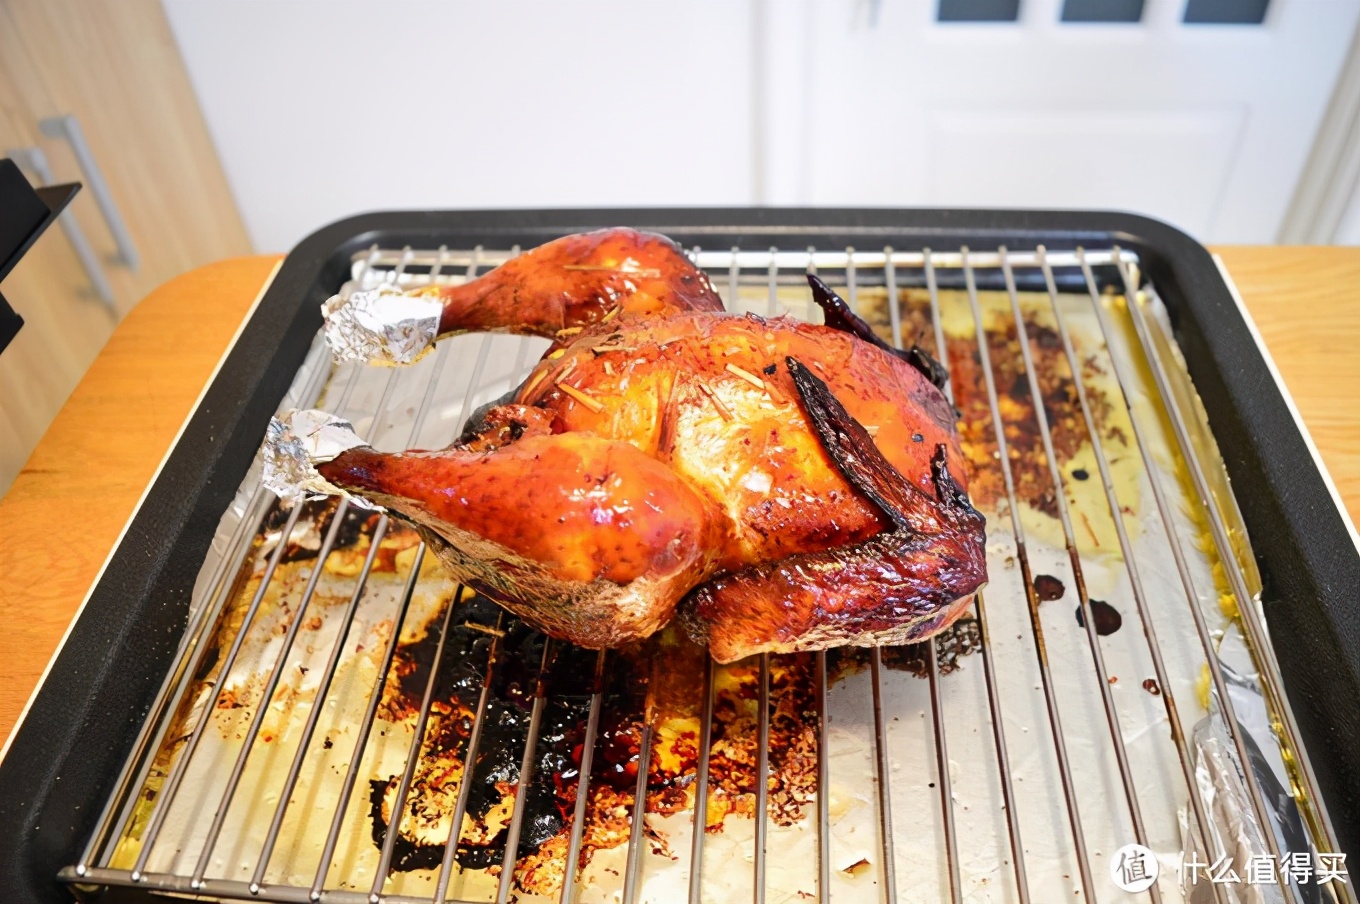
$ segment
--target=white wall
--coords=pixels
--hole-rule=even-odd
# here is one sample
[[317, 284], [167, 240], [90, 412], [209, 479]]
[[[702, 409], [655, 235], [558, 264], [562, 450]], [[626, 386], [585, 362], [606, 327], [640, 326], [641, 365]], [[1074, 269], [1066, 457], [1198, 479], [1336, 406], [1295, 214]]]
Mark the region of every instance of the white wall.
[[475, 3], [380, 2], [376, 0], [254, 3], [166, 0], [166, 9], [253, 242], [259, 250], [285, 251], [313, 229], [346, 215], [382, 208], [745, 204], [751, 202], [750, 38], [748, 6], [723, 0], [688, 0], [684, 4], [531, 2]]
[[252, 238], [260, 250], [286, 250], [312, 229], [342, 216], [375, 208], [754, 204], [1117, 207], [1161, 216], [1207, 241], [1273, 241], [1360, 13], [1360, 0], [1273, 0], [1263, 27], [1186, 27], [1178, 21], [1185, 0], [1148, 0], [1141, 25], [1064, 25], [1057, 22], [1062, 0], [1022, 0], [1022, 22], [1004, 25], [937, 25], [934, 0], [883, 0], [871, 25], [866, 0], [619, 0], [451, 2], [165, 0], [166, 8]]

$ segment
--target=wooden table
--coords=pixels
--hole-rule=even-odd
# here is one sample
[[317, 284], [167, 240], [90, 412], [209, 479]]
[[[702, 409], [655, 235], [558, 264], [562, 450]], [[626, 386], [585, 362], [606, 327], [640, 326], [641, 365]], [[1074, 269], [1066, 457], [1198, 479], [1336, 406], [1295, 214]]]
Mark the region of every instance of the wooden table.
[[[220, 262], [185, 274], [151, 293], [122, 323], [69, 400], [0, 505], [0, 737], [7, 737], [65, 630], [223, 352], [278, 261], [275, 257], [249, 257]], [[1231, 247], [1218, 249], [1243, 295], [1354, 520], [1360, 521], [1360, 423], [1355, 400], [1360, 374], [1360, 248]]]

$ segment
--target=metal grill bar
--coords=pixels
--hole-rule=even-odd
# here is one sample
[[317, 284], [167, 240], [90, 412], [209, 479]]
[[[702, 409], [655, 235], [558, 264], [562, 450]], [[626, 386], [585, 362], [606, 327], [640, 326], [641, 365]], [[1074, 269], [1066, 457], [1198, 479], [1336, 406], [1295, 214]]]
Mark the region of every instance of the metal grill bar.
[[[1147, 835], [1133, 782], [1127, 751], [1114, 702], [1089, 596], [1086, 587], [1083, 566], [1078, 552], [1051, 432], [1043, 402], [1043, 393], [1035, 370], [1012, 271], [1005, 248], [1000, 249], [1002, 270], [1015, 321], [1021, 354], [1032, 399], [1034, 412], [1054, 488], [1054, 493], [1068, 555], [1083, 615], [1083, 622], [1092, 656], [1104, 710], [1136, 841], [1147, 846]], [[1160, 889], [1154, 884], [1148, 890], [1153, 902], [1160, 902]]]
[[[393, 623], [392, 633], [384, 653], [383, 663], [378, 673], [381, 677], [370, 695], [362, 725], [348, 766], [343, 788], [329, 830], [310, 893], [312, 902], [319, 899], [337, 842], [347, 804], [352, 793], [363, 754], [382, 694], [386, 678], [392, 664], [425, 553], [424, 542], [418, 545], [399, 609]], [[447, 362], [447, 348], [441, 351], [415, 417], [407, 445], [413, 443], [423, 425], [432, 401], [432, 392]], [[370, 554], [366, 559], [358, 580], [359, 588], [365, 584], [371, 572], [373, 554], [389, 524], [389, 516], [383, 513], [376, 527]], [[445, 249], [441, 245], [434, 272], [442, 265]], [[461, 587], [449, 605], [450, 611], [455, 607], [461, 592]], [[385, 408], [381, 404], [375, 414], [375, 425]], [[280, 804], [291, 796], [291, 788]], [[305, 738], [299, 750], [305, 750]], [[384, 402], [389, 397], [385, 389]], [[392, 385], [389, 378], [387, 389]]]
[[[994, 744], [1002, 790], [1008, 834], [1012, 853], [1018, 893], [1022, 904], [1029, 904], [1029, 890], [1010, 769], [1010, 759], [1006, 742], [994, 672], [990, 635], [987, 627], [983, 594], [979, 592], [974, 596], [973, 609], [979, 625], [980, 647]], [[940, 309], [938, 289], [931, 248], [923, 249], [923, 266], [930, 305], [930, 316], [937, 358], [949, 369], [948, 351]], [[958, 873], [957, 834], [954, 828], [952, 781], [949, 774], [947, 754], [944, 763], [940, 770], [941, 793], [946, 802], [948, 843], [955, 846], [951, 861], [951, 877], [956, 896], [962, 892]], [[932, 701], [937, 697], [938, 668], [936, 652], [933, 643], [931, 651]], [[953, 382], [947, 381], [943, 389], [946, 398], [952, 406], [955, 401]]]
[[928, 670], [938, 778], [945, 839], [946, 856], [950, 885], [950, 899], [958, 904], [962, 893], [959, 871], [956, 829], [952, 796], [948, 754], [945, 736], [943, 706], [939, 684], [940, 680], [936, 642], [933, 638], [926, 642]]
[[216, 809], [193, 874], [193, 886], [200, 886], [213, 850], [255, 741], [269, 711], [270, 705], [298, 632], [313, 598], [324, 564], [332, 549], [349, 507], [348, 500], [342, 500], [337, 506], [310, 575], [299, 606], [289, 625], [282, 644], [282, 648], [263, 690], [244, 740]]
[[779, 275], [779, 253], [777, 248], [771, 247], [769, 254], [769, 263], [767, 273], [768, 284], [767, 315], [773, 317], [779, 313], [779, 308], [777, 294]]
[[644, 725], [640, 734], [638, 760], [638, 773], [635, 787], [628, 846], [623, 897], [624, 904], [635, 904], [641, 877], [641, 856], [643, 851], [647, 800], [647, 779], [650, 769], [651, 752], [654, 741], [654, 730], [649, 711], [644, 716]]
[[[1184, 419], [1138, 301], [1137, 286], [1115, 249], [1114, 262], [1124, 283], [1126, 305], [1141, 347], [1171, 421], [1176, 439], [1200, 498], [1196, 500], [1207, 514], [1219, 557], [1237, 598], [1237, 607], [1253, 644], [1253, 650], [1268, 666], [1258, 670], [1268, 704], [1286, 729], [1287, 742], [1299, 750], [1297, 734], [1288, 732], [1293, 718], [1274, 679], [1279, 670], [1269, 641], [1258, 622], [1253, 599], [1246, 586], [1226, 530], [1188, 436]], [[1278, 861], [1281, 851], [1271, 821], [1264, 812], [1264, 799], [1248, 754], [1212, 640], [1208, 635], [1175, 535], [1175, 530], [1165, 508], [1164, 494], [1154, 471], [1151, 481], [1161, 517], [1170, 537], [1200, 639], [1205, 649], [1214, 689], [1239, 758], [1239, 762], [1267, 848]], [[1315, 827], [1336, 851], [1328, 820], [1323, 812]], [[1112, 333], [1099, 300], [1093, 293], [1101, 328], [1108, 341]], [[1149, 458], [1131, 406], [1129, 412], [1141, 453]], [[1089, 288], [1095, 292], [1090, 262], [1083, 257], [1080, 263]], [[1287, 900], [1297, 900], [1297, 891], [1292, 882], [1280, 883]], [[1306, 780], [1312, 776], [1304, 756], [1297, 759]], [[1125, 374], [1116, 373], [1128, 405]], [[1338, 888], [1335, 882], [1332, 889], [1340, 896], [1352, 894], [1349, 888]], [[1310, 800], [1321, 806], [1321, 798], [1309, 787]]]
[[847, 300], [852, 310], [856, 315], [860, 314], [857, 295], [858, 288], [856, 255], [854, 247], [847, 247], [845, 271], [847, 283]]
[[[347, 634], [364, 593], [376, 554], [390, 522], [384, 514], [376, 527], [342, 624], [316, 694], [317, 705], [311, 708], [251, 880], [252, 894], [258, 894], [285, 815], [321, 711], [320, 702], [325, 699], [334, 676]], [[282, 667], [303, 614], [334, 541], [335, 535], [348, 509], [348, 499], [337, 507], [328, 536], [320, 551], [299, 611], [294, 617], [278, 664]], [[428, 415], [434, 391], [447, 363], [449, 349], [447, 345], [441, 348], [414, 417], [406, 445], [413, 445]], [[389, 405], [396, 374], [394, 370], [387, 380], [375, 413], [375, 429], [380, 429], [378, 421]], [[251, 739], [242, 750], [240, 760], [243, 765], [259, 726], [252, 725]], [[204, 850], [204, 860], [221, 826], [220, 817]], [[411, 257], [409, 246], [396, 272], [395, 280]], [[260, 721], [272, 691], [262, 699], [256, 720]], [[356, 382], [353, 376], [346, 390], [346, 401]], [[195, 877], [201, 883], [203, 878], [201, 865]], [[270, 686], [277, 683], [277, 669]], [[225, 817], [225, 803], [219, 816]], [[239, 769], [232, 778], [239, 780]], [[443, 264], [437, 260], [435, 271]]]
[[701, 904], [703, 850], [707, 819], [709, 766], [712, 744], [712, 726], [714, 706], [716, 664], [710, 659], [707, 665], [704, 686], [704, 700], [701, 718], [695, 782], [695, 803], [689, 881], [688, 904]]
[[[1019, 520], [1015, 477], [1012, 474], [987, 338], [978, 301], [976, 267], [990, 267], [1005, 279], [1050, 476], [1057, 491], [1068, 556], [1079, 590], [1086, 633], [1136, 837], [1146, 843], [1082, 574], [1034, 362], [1018, 298], [1014, 269], [1036, 266], [1043, 274], [1174, 736], [1190, 804], [1200, 836], [1209, 838], [1207, 814], [1191, 772], [1191, 760], [1174, 700], [1170, 699], [1170, 682], [1146, 608], [1147, 592], [1134, 561], [1134, 548], [1120, 517], [1107, 451], [1100, 447], [1093, 415], [1059, 305], [1052, 269], [1057, 266], [1082, 268], [1098, 317], [1103, 315], [1089, 266], [1093, 264], [1119, 267], [1122, 278], [1132, 278], [1118, 252], [1008, 252], [1005, 248], [976, 254], [965, 247], [957, 253], [895, 252], [858, 253], [853, 248], [819, 253], [814, 247], [800, 251], [706, 251], [693, 247], [688, 256], [710, 269], [727, 269], [728, 306], [736, 306], [739, 292], [764, 283], [768, 293], [765, 311], [773, 315], [781, 310], [779, 287], [795, 284], [783, 270], [843, 267], [852, 311], [860, 309], [858, 296], [866, 269], [883, 268], [867, 281], [887, 292], [887, 315], [894, 339], [901, 346], [904, 334], [899, 281], [919, 285], [902, 267], [921, 267], [929, 293], [936, 351], [943, 360], [949, 357], [939, 308], [936, 268], [957, 270], [964, 278], [990, 408], [1064, 801], [1084, 894], [1094, 901], [1090, 863], [1038, 611], [1022, 525]], [[271, 901], [399, 902], [431, 899], [381, 894], [392, 870], [393, 848], [413, 792], [414, 770], [419, 765], [429, 721], [435, 678], [444, 655], [453, 609], [458, 605], [462, 589], [442, 614], [443, 626], [386, 833], [382, 837], [380, 865], [368, 894], [323, 889], [358, 776], [368, 736], [373, 732], [383, 683], [391, 670], [426, 550], [422, 543], [407, 579], [399, 610], [379, 673], [379, 684], [369, 696], [364, 723], [346, 774], [344, 790], [330, 823], [325, 848], [311, 889], [262, 885], [300, 774], [301, 762], [313, 737], [320, 708], [331, 688], [340, 650], [353, 621], [379, 545], [390, 523], [382, 516], [330, 653], [325, 676], [294, 755], [250, 883], [206, 877], [206, 863], [220, 834], [265, 710], [305, 607], [315, 590], [315, 579], [334, 541], [343, 508], [333, 518], [307, 588], [285, 635], [283, 651], [272, 667], [270, 680], [246, 743], [236, 758], [192, 877], [146, 871], [146, 864], [179, 782], [193, 756], [193, 737], [174, 763], [165, 790], [152, 811], [153, 831], [148, 834], [138, 855], [138, 870], [131, 875], [141, 888], [226, 897], [267, 896]], [[130, 824], [135, 796], [130, 793], [145, 782], [172, 719], [149, 717], [138, 739], [138, 751], [119, 776], [120, 791], [105, 806], [98, 828], [74, 870], [62, 871], [69, 881], [72, 871], [83, 880], [126, 885], [129, 873], [89, 864], [113, 856], [106, 851], [113, 825], [110, 821], [115, 808], [122, 807], [121, 823]], [[467, 267], [465, 279], [475, 276], [480, 267], [508, 259], [504, 251], [395, 250], [371, 249], [359, 260], [355, 276], [365, 286], [376, 280], [396, 285], [450, 280], [444, 275], [450, 267]], [[1026, 904], [1031, 898], [1013, 786], [1011, 757], [1007, 748], [985, 603], [980, 593], [973, 601], [979, 632], [980, 650], [1018, 899]], [[948, 697], [940, 673], [941, 651], [935, 642], [924, 649], [934, 741], [934, 769], [940, 783], [937, 804], [942, 808], [943, 836], [951, 900], [960, 901], [965, 885], [960, 874], [959, 829], [954, 808], [945, 721]], [[199, 609], [201, 620], [190, 627], [180, 660], [160, 690], [163, 698], [155, 712], [164, 717], [171, 702], [188, 694], [190, 676], [196, 673], [219, 609], [227, 604], [229, 577], [238, 573], [248, 550], [233, 547], [245, 538], [245, 521], [237, 529], [228, 552], [205, 585], [205, 599], [221, 603]], [[879, 893], [894, 903], [898, 894], [894, 850], [885, 696], [891, 692], [882, 652], [870, 650], [870, 676], [873, 684], [873, 766], [878, 791], [876, 813], [884, 859], [884, 881]], [[759, 659], [754, 867], [754, 897], [761, 904], [767, 895], [771, 715], [771, 658], [768, 654]], [[606, 655], [597, 656], [561, 894], [563, 904], [573, 901], [582, 868], [579, 866], [590, 796], [591, 767], [601, 718]], [[703, 897], [703, 854], [709, 795], [717, 669], [711, 662], [706, 667], [697, 767], [694, 779], [693, 839], [688, 877], [690, 902], [698, 902]], [[827, 731], [827, 659], [825, 653], [816, 653], [816, 683], [814, 688], [817, 726], [816, 818], [819, 899], [826, 901], [831, 896], [830, 776]], [[549, 649], [545, 648], [511, 816], [510, 837], [501, 853], [501, 873], [496, 893], [498, 902], [509, 898], [548, 690], [545, 688]], [[447, 901], [450, 882], [458, 875], [457, 848], [467, 808], [497, 647], [494, 641], [464, 758], [463, 785], [460, 787], [449, 837], [445, 842], [433, 897], [435, 902]], [[650, 701], [643, 719], [638, 775], [627, 851], [623, 901], [632, 903], [641, 896], [646, 839], [647, 780], [656, 737]], [[1212, 642], [1197, 605], [1187, 562], [1168, 517], [1159, 476], [1153, 468], [1135, 420], [1134, 430], [1209, 661], [1223, 712], [1241, 757], [1244, 740], [1230, 708]], [[492, 357], [489, 338], [482, 336], [472, 363], [472, 376], [461, 400], [461, 416], [467, 416], [480, 389]], [[408, 447], [415, 442], [450, 354], [450, 345], [442, 344], [429, 381], [424, 387]], [[383, 386], [372, 430], [382, 430], [384, 416], [395, 394], [395, 370]], [[521, 343], [512, 372], [520, 374], [529, 364], [530, 343]], [[1268, 825], [1258, 787], [1252, 782], [1250, 790], [1258, 820]], [[352, 370], [339, 407], [347, 406], [359, 370]], [[1207, 491], [1200, 489], [1206, 510], [1222, 519]], [[254, 617], [253, 609], [233, 642], [237, 648]], [[246, 506], [246, 519], [265, 496], [258, 492]], [[1158, 351], [1141, 333], [1144, 354], [1151, 358]], [[1130, 317], [1142, 317], [1130, 289]], [[295, 527], [296, 519], [286, 529], [279, 546], [286, 545]], [[1274, 686], [1279, 679], [1262, 669], [1262, 680]], [[1352, 901], [1348, 887], [1340, 886], [1337, 897]], [[211, 716], [211, 706], [193, 730], [199, 731]], [[1125, 390], [1119, 359], [1115, 355], [1116, 376]], [[1245, 621], [1253, 613], [1246, 602], [1239, 606]], [[1159, 384], [1169, 408], [1176, 400]], [[1251, 638], [1263, 656], [1270, 648]], [[275, 575], [268, 569], [260, 593]], [[1191, 451], [1185, 457], [1193, 468], [1197, 464]], [[1271, 701], [1285, 713], [1280, 696]], [[389, 268], [376, 275], [372, 266]], [[407, 398], [413, 388], [402, 385]], [[1107, 324], [1101, 319], [1101, 329], [1107, 333]], [[1150, 895], [1157, 901], [1156, 885]], [[129, 780], [138, 774], [136, 787]]]
[[[883, 268], [890, 256], [884, 251], [858, 251], [854, 249], [817, 251], [768, 249], [746, 251], [734, 246], [731, 250], [700, 250], [695, 263], [705, 270], [729, 271], [734, 266], [740, 270], [766, 270], [771, 265], [771, 253], [779, 270], [806, 271], [810, 264], [821, 270], [844, 270], [853, 256], [856, 267]], [[413, 273], [413, 268], [433, 268], [440, 255], [438, 251], [416, 249], [407, 262], [406, 275], [424, 281], [430, 279], [429, 273]], [[372, 267], [395, 267], [403, 259], [405, 251], [376, 249], [370, 251], [364, 262]], [[924, 266], [925, 255], [921, 252], [892, 249], [890, 257], [895, 266], [918, 269]], [[477, 259], [481, 268], [498, 266], [520, 253], [517, 246], [506, 252], [487, 248]], [[969, 260], [974, 268], [998, 268], [1001, 256], [994, 251], [969, 249]], [[933, 251], [934, 267], [941, 269], [963, 269], [963, 256], [960, 252]], [[443, 265], [451, 267], [467, 266], [474, 258], [473, 251], [447, 250], [442, 255]], [[1077, 267], [1077, 251], [1048, 250], [1050, 265], [1056, 267]], [[1116, 258], [1114, 250], [1088, 249], [1085, 254], [1093, 266], [1112, 264]], [[1037, 266], [1037, 252], [1012, 250], [1010, 256], [1013, 266]]]
[[604, 691], [604, 680], [607, 651], [601, 650], [597, 655], [592, 685], [592, 693], [586, 731], [583, 742], [578, 784], [561, 895], [561, 904], [570, 904], [575, 883], [584, 830], [585, 813], [588, 797], [593, 758]]
[[[97, 828], [86, 845], [76, 866], [76, 874], [83, 876], [91, 863], [100, 857], [113, 825], [128, 825], [136, 798], [131, 789], [143, 786], [153, 765], [155, 752], [161, 747], [171, 722], [168, 707], [172, 701], [182, 699], [190, 682], [201, 666], [209, 630], [218, 620], [230, 597], [228, 592], [231, 579], [238, 574], [250, 550], [246, 535], [248, 524], [252, 533], [257, 530], [265, 515], [265, 504], [270, 494], [260, 485], [254, 489], [225, 548], [237, 554], [222, 556], [209, 582], [204, 602], [186, 629], [186, 641], [182, 646], [175, 665], [167, 675], [144, 721], [132, 750], [96, 823]], [[313, 405], [324, 384], [325, 371], [319, 367], [302, 391], [301, 402], [305, 405]], [[115, 803], [123, 799], [124, 805], [117, 821], [110, 822]], [[137, 773], [135, 783], [128, 782], [135, 768]]]
[[[195, 900], [233, 899], [244, 900], [265, 899], [252, 893], [247, 882], [233, 880], [206, 878], [200, 889], [191, 888], [189, 877], [151, 872], [144, 875], [138, 886], [152, 893], [172, 893]], [[306, 889], [292, 886], [275, 886], [267, 889], [268, 900], [280, 904], [371, 904], [369, 893], [333, 889], [313, 894]], [[127, 872], [103, 867], [91, 867], [82, 882], [109, 885], [126, 885]], [[405, 895], [382, 895], [382, 904], [428, 904], [428, 898]], [[472, 901], [464, 899], [448, 899], [447, 904], [486, 904], [486, 901]]]
[[1072, 776], [1038, 608], [1039, 604], [1026, 552], [1024, 527], [1021, 522], [1003, 420], [1001, 416], [986, 335], [979, 305], [975, 278], [966, 246], [961, 253], [968, 297], [974, 323], [979, 351], [979, 361], [984, 379], [999, 455], [999, 462], [1005, 488], [1014, 540], [1030, 617], [1030, 621], [1065, 803], [1068, 814], [1083, 892], [1087, 900], [1094, 900], [1090, 862], [1082, 829]]
[[888, 297], [887, 304], [890, 322], [893, 347], [903, 348], [900, 303], [896, 275], [896, 265], [892, 247], [885, 247], [883, 254]]
[[[1052, 310], [1101, 480], [1107, 503], [1120, 545], [1138, 614], [1141, 622], [1181, 766], [1194, 819], [1206, 851], [1210, 850], [1211, 836], [1205, 802], [1194, 773], [1194, 764], [1183, 731], [1173, 689], [1146, 601], [1146, 595], [1133, 547], [1128, 535], [1102, 440], [1088, 400], [1080, 365], [1064, 320], [1052, 271], [1043, 256], [1042, 246], [1039, 255]], [[1013, 290], [1011, 294], [1022, 347], [1028, 352], [1028, 338]], [[1222, 884], [1210, 883], [1216, 900], [1227, 903], [1226, 890]], [[1008, 289], [1014, 286], [1008, 265], [1004, 268], [1008, 281]], [[1092, 296], [1092, 302], [1100, 307], [1100, 297]]]
[[[183, 697], [196, 670], [188, 667], [191, 661], [200, 662], [207, 631], [219, 618], [229, 599], [224, 582], [228, 573], [238, 573], [249, 551], [249, 544], [245, 542], [245, 528], [248, 523], [258, 525], [264, 516], [264, 500], [268, 494], [260, 486], [252, 495], [228, 545], [228, 549], [239, 549], [237, 556], [223, 556], [210, 584], [209, 603], [202, 604], [186, 629], [186, 641], [174, 667], [168, 673], [134, 743], [133, 750], [120, 773], [118, 780], [96, 823], [97, 828], [86, 845], [76, 866], [77, 875], [84, 876], [107, 842], [112, 825], [127, 825], [136, 798], [131, 789], [143, 787], [154, 762], [154, 753], [161, 747], [171, 722], [166, 708], [170, 702]], [[111, 821], [112, 811], [118, 800], [125, 800], [117, 822]], [[136, 782], [129, 781], [138, 762]], [[228, 560], [233, 561], [233, 568], [227, 569]]]
[[[383, 519], [376, 528], [358, 580], [345, 611], [343, 626], [333, 646], [316, 695], [318, 703], [311, 708], [276, 808], [250, 884], [252, 895], [259, 892], [287, 810], [318, 720], [323, 708], [319, 703], [326, 698], [348, 636], [348, 629], [352, 624], [367, 585], [367, 578], [382, 541], [386, 534], [388, 523]], [[325, 559], [319, 559], [316, 569], [320, 570]]]
[[[321, 899], [324, 884], [339, 837], [345, 812], [357, 779], [364, 752], [382, 696], [386, 680], [394, 661], [402, 627], [409, 609], [423, 560], [424, 548], [422, 543], [417, 550], [412, 566], [402, 593], [400, 606], [394, 618], [392, 632], [385, 649], [382, 664], [378, 672], [379, 677], [370, 693], [365, 712], [348, 765], [345, 777], [308, 898], [314, 902]], [[379, 526], [385, 530], [389, 519], [386, 515], [380, 517]]]
[[[389, 874], [396, 841], [400, 834], [400, 827], [406, 812], [407, 799], [423, 742], [436, 686], [451, 625], [452, 615], [462, 595], [461, 586], [446, 608], [429, 674], [398, 789], [390, 810], [378, 867], [375, 872], [369, 898], [371, 904], [379, 904], [383, 887]], [[422, 543], [413, 562], [411, 588], [413, 592], [426, 551]], [[379, 683], [375, 693], [381, 695], [383, 683]], [[342, 799], [339, 806], [343, 809], [348, 798]], [[395, 638], [401, 629], [398, 625], [393, 633]]]
[[[1116, 377], [1140, 453], [1146, 467], [1161, 521], [1167, 533], [1192, 616], [1208, 663], [1215, 692], [1227, 727], [1233, 739], [1238, 758], [1238, 764], [1247, 780], [1254, 811], [1260, 826], [1270, 826], [1270, 820], [1264, 810], [1261, 792], [1253, 770], [1242, 766], [1251, 762], [1217, 654], [1217, 650], [1204, 619], [1170, 511], [1163, 486], [1130, 401], [1129, 378], [1116, 358], [1115, 363]], [[1108, 342], [1112, 334], [1089, 263], [1083, 259], [1081, 266], [1103, 334]], [[1125, 274], [1126, 305], [1131, 308], [1137, 305], [1135, 290]], [[1273, 844], [1273, 833], [1268, 833], [1267, 844]], [[1275, 842], [1273, 853], [1279, 853]]]
[[508, 830], [497, 897], [498, 904], [505, 904], [508, 900], [512, 886], [524, 816], [525, 800], [534, 769], [534, 756], [541, 728], [543, 710], [546, 703], [546, 689], [547, 671], [552, 660], [555, 645], [551, 639], [545, 639], [540, 666], [535, 688], [528, 733], [519, 773], [511, 821]]
[[[725, 304], [726, 309], [730, 311], [736, 306], [738, 297], [740, 280], [740, 268], [738, 263], [739, 249], [735, 247], [731, 249], [731, 261], [728, 267], [728, 294]], [[695, 255], [697, 265], [698, 255]]]
[[754, 850], [754, 904], [764, 904], [766, 889], [766, 855], [768, 816], [767, 808], [769, 773], [770, 711], [770, 658], [768, 653], [761, 653], [759, 663], [758, 694], [757, 773], [754, 821], [755, 825]]
[[479, 753], [484, 724], [484, 718], [490, 693], [503, 615], [498, 615], [496, 629], [489, 646], [485, 673], [473, 719], [472, 729], [464, 755], [459, 788], [449, 833], [441, 863], [440, 872], [433, 899], [436, 904], [443, 904], [446, 900], [448, 886], [451, 881], [456, 865], [456, 853], [472, 787], [471, 776]]
[[213, 712], [245, 638], [249, 626], [253, 621], [303, 508], [299, 505], [294, 507], [280, 535], [278, 544], [271, 555], [265, 572], [243, 620], [242, 627], [236, 636], [219, 672], [220, 677], [198, 723], [195, 728], [183, 753], [172, 769], [162, 794], [158, 797], [132, 875], [135, 882], [143, 872], [171, 803], [174, 799], [187, 768]]
[[[936, 754], [936, 767], [940, 793], [941, 812], [945, 838], [946, 865], [950, 883], [950, 898], [957, 904], [961, 894], [955, 819], [941, 695], [939, 685], [939, 670], [936, 640], [926, 640], [927, 660], [927, 674], [930, 692], [933, 735]], [[894, 337], [894, 346], [903, 349], [900, 308], [900, 296], [898, 291], [895, 267], [891, 261], [891, 248], [884, 251], [887, 259], [886, 278], [888, 289], [888, 304]]]
[[883, 859], [883, 900], [888, 904], [897, 904], [896, 868], [893, 838], [890, 781], [890, 765], [886, 747], [887, 741], [882, 698], [882, 677], [881, 647], [873, 646], [870, 651], [872, 690], [876, 779], [881, 850]]
[[817, 802], [818, 856], [818, 896], [820, 904], [830, 904], [830, 861], [829, 772], [828, 768], [829, 746], [827, 739], [827, 661], [825, 651], [817, 651], [816, 656], [816, 677], [815, 698], [817, 729]]
[[[1163, 394], [1178, 443], [1190, 466], [1191, 475], [1200, 497], [1199, 501], [1208, 514], [1215, 544], [1239, 603], [1238, 607], [1255, 649], [1269, 668], [1263, 670], [1262, 679], [1273, 710], [1284, 726], [1286, 740], [1294, 752], [1302, 751], [1297, 725], [1280, 682], [1278, 663], [1231, 542], [1222, 513], [1189, 439], [1185, 416], [1170, 386], [1166, 367], [1151, 335], [1146, 316], [1138, 302], [1129, 262], [1121, 257], [1120, 248], [1113, 251], [1113, 261], [1123, 280], [1131, 316], [1141, 344], [1151, 366], [1159, 391]], [[1306, 758], [1299, 756], [1298, 766], [1310, 803], [1322, 816], [1317, 827], [1335, 851], [1339, 849], [1325, 811], [1325, 802], [1317, 792], [1316, 779]]]

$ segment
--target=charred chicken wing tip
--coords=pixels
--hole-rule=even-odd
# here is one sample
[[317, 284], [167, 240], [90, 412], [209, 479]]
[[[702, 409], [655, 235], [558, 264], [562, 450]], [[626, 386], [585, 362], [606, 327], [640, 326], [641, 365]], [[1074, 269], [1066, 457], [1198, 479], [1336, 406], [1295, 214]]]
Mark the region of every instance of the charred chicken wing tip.
[[806, 276], [812, 291], [813, 299], [823, 311], [826, 325], [849, 333], [901, 359], [919, 371], [937, 388], [942, 390], [948, 381], [948, 370], [928, 352], [915, 343], [908, 349], [898, 349], [878, 336], [867, 322], [860, 318], [840, 296], [816, 274], [810, 273]]

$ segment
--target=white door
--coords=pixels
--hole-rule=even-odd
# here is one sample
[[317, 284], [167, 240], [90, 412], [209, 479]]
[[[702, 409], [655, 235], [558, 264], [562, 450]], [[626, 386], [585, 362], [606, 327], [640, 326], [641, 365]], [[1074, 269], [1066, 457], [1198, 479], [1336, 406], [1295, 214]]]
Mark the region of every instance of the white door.
[[762, 0], [674, 3], [634, 0], [438, 4], [359, 2], [266, 4], [165, 0], [171, 21], [253, 239], [261, 250], [285, 250], [313, 228], [346, 214], [374, 208], [688, 204], [772, 204], [1120, 208], [1164, 218], [1206, 242], [1270, 242], [1276, 237], [1360, 15], [1360, 0], [1270, 0], [1262, 25], [1189, 25], [1181, 22], [1187, 0], [1147, 0], [1138, 24], [1061, 23], [1062, 0], [1020, 0], [1017, 22], [984, 24], [936, 22], [937, 0]]
[[1356, 27], [1360, 4], [1327, 0], [1271, 0], [1263, 25], [1205, 26], [1182, 23], [1185, 0], [1147, 0], [1140, 24], [1101, 25], [1060, 22], [1062, 0], [1022, 0], [1015, 24], [935, 23], [935, 3], [885, 1], [871, 25], [872, 4], [771, 2], [769, 103], [770, 201], [779, 203], [1120, 208], [1162, 217], [1207, 242], [1273, 242]]

